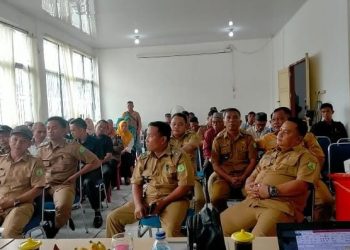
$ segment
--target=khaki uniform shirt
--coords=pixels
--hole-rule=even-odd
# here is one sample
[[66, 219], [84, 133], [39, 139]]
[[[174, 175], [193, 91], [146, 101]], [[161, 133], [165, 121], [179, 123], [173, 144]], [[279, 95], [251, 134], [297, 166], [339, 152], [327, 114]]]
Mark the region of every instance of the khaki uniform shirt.
[[233, 175], [239, 176], [244, 173], [245, 169], [249, 165], [250, 159], [257, 159], [257, 152], [255, 142], [252, 136], [242, 131], [240, 131], [238, 135], [235, 139], [231, 139], [225, 128], [224, 130], [219, 133], [214, 140], [213, 143], [211, 156], [212, 164], [222, 166], [226, 173]]
[[[184, 135], [182, 137], [178, 138], [171, 136], [169, 144], [173, 148], [181, 149], [184, 145], [186, 145], [190, 144], [197, 148], [200, 144], [200, 137], [195, 133], [190, 131], [186, 131]], [[189, 154], [192, 164], [193, 169], [195, 169], [196, 163], [196, 150], [195, 150], [190, 154]]]
[[98, 160], [97, 156], [83, 146], [78, 143], [73, 141], [69, 142], [65, 141], [62, 145], [57, 145], [54, 147], [51, 142], [49, 142], [41, 146], [39, 150], [38, 155], [42, 160], [46, 170], [46, 183], [52, 186], [60, 185], [72, 175], [77, 172], [77, 168], [80, 160], [86, 163], [90, 163], [95, 160]]
[[[274, 186], [294, 180], [301, 180], [313, 184], [318, 180], [319, 166], [317, 159], [301, 144], [284, 152], [279, 149], [276, 149], [266, 152], [251, 175], [255, 177], [255, 182]], [[278, 197], [269, 199], [247, 198], [250, 203], [250, 206], [256, 206], [269, 208], [273, 208], [299, 218], [303, 218], [303, 210], [305, 206], [308, 194], [307, 192], [304, 194], [293, 197]]]
[[45, 172], [44, 167], [41, 160], [33, 157], [27, 153], [15, 162], [11, 157], [10, 154], [0, 156], [0, 198], [3, 197], [13, 198], [14, 199], [30, 190], [35, 187], [45, 187]]
[[[316, 157], [321, 167], [323, 165], [325, 158], [325, 157], [324, 153], [317, 140], [317, 139], [312, 133], [308, 132], [304, 137], [303, 141], [303, 145], [310, 151], [310, 153]], [[261, 139], [257, 141], [258, 147], [262, 149], [267, 152], [268, 151], [273, 149], [277, 147], [277, 135], [273, 133], [269, 133], [261, 138]]]
[[138, 185], [145, 185], [144, 195], [146, 199], [155, 200], [164, 197], [168, 195], [179, 186], [194, 186], [194, 176], [188, 156], [183, 152], [177, 149], [173, 149], [169, 146], [159, 158], [154, 153], [148, 151], [142, 154], [138, 160], [131, 179], [131, 183]]

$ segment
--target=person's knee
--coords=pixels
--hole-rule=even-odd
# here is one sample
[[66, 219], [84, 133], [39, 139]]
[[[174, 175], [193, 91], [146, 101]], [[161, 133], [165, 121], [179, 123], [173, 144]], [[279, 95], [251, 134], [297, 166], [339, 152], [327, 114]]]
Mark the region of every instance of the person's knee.
[[5, 228], [4, 229], [1, 235], [3, 239], [4, 238], [22, 238], [23, 227], [22, 229], [18, 228], [14, 228], [13, 226], [9, 226]]

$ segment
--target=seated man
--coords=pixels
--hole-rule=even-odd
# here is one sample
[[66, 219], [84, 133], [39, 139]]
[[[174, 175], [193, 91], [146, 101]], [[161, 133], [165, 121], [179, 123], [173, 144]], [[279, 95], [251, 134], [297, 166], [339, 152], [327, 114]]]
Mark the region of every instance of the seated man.
[[35, 122], [32, 127], [33, 137], [32, 145], [28, 149], [32, 156], [37, 156], [38, 152], [38, 149], [41, 143], [44, 143], [47, 133], [45, 124], [41, 122]]
[[[49, 118], [47, 121], [47, 128], [48, 142], [40, 146], [38, 156], [42, 160], [46, 170], [46, 175], [47, 193], [53, 197], [56, 212], [55, 214], [55, 218], [51, 225], [45, 225], [44, 228], [48, 238], [54, 238], [61, 227], [65, 225], [70, 217], [72, 207], [75, 196], [76, 185], [74, 181], [82, 175], [100, 167], [100, 161], [93, 153], [75, 141], [68, 142], [65, 138], [67, 130], [67, 121], [60, 117], [55, 116]], [[87, 163], [83, 168], [77, 171], [80, 161]]]
[[227, 208], [226, 200], [232, 196], [236, 198], [243, 198], [242, 190], [246, 179], [251, 173], [256, 165], [257, 153], [253, 137], [240, 129], [241, 122], [239, 110], [233, 108], [225, 109], [224, 117], [224, 121], [226, 128], [218, 134], [214, 140], [212, 148], [211, 157], [213, 168], [215, 172], [210, 176], [208, 183], [208, 189], [211, 202], [220, 212]]
[[1, 184], [0, 193], [0, 221], [4, 230], [2, 233], [2, 238], [21, 238], [22, 236], [23, 230], [30, 220], [33, 214], [34, 210], [33, 202], [36, 197], [41, 194], [42, 189], [45, 185], [44, 167], [41, 160], [33, 157], [27, 152], [27, 150], [31, 144], [32, 133], [27, 126], [23, 125], [14, 128], [11, 133], [9, 145], [10, 145], [10, 153], [0, 156], [0, 180]]
[[323, 103], [320, 108], [321, 113], [322, 117], [322, 121], [320, 121], [313, 125], [311, 129], [311, 132], [317, 136], [325, 136], [329, 137], [332, 143], [336, 143], [340, 138], [347, 138], [348, 136], [347, 132], [344, 126], [341, 122], [337, 122], [332, 119], [333, 114], [334, 112], [332, 104], [328, 103]]
[[0, 125], [0, 155], [9, 153], [10, 151], [9, 141], [10, 135], [12, 128], [6, 125]]
[[[198, 135], [188, 130], [186, 132], [187, 122], [187, 116], [183, 113], [175, 113], [172, 117], [170, 125], [172, 132], [169, 144], [174, 148], [181, 149], [187, 153], [190, 157], [192, 164], [192, 170], [195, 174], [197, 171], [197, 166], [196, 162], [197, 150], [200, 145], [200, 139]], [[204, 197], [203, 189], [201, 184], [197, 178], [194, 187], [194, 207], [196, 212], [199, 212], [204, 205], [205, 202]]]
[[[103, 221], [100, 209], [101, 206], [99, 198], [99, 189], [96, 182], [102, 179], [101, 168], [97, 168], [87, 173], [82, 176], [83, 181], [83, 188], [84, 194], [88, 197], [91, 207], [95, 211], [95, 216], [92, 224], [96, 228], [102, 227]], [[87, 124], [82, 118], [78, 118], [71, 121], [69, 125], [73, 138], [78, 142], [97, 156], [100, 160], [103, 158], [102, 147], [99, 140], [95, 137], [87, 133]], [[85, 164], [85, 161], [80, 163]]]
[[259, 139], [261, 137], [269, 132], [269, 130], [270, 129], [266, 128], [267, 118], [267, 114], [263, 112], [258, 112], [255, 117], [255, 121], [254, 125], [250, 127], [246, 130], [247, 132], [248, 133], [252, 135], [255, 140]]
[[[148, 151], [140, 156], [138, 160], [131, 180], [132, 186], [133, 201], [131, 201], [113, 211], [108, 215], [106, 224], [107, 232], [107, 237], [111, 237], [117, 233], [124, 232], [126, 224], [131, 224], [149, 214], [159, 214], [162, 226], [168, 237], [180, 236], [180, 231], [181, 225], [186, 216], [187, 210], [189, 206], [187, 195], [194, 185], [194, 177], [192, 167], [188, 156], [181, 151], [170, 147], [169, 143], [171, 132], [170, 126], [163, 122], [151, 122], [148, 127], [146, 140]], [[153, 211], [149, 211], [152, 206], [151, 205], [155, 203]]]
[[[314, 221], [327, 221], [331, 218], [333, 211], [334, 201], [332, 196], [330, 192], [324, 182], [320, 178], [315, 184], [315, 203], [314, 210]], [[286, 107], [279, 107], [273, 111], [271, 123], [272, 123], [273, 132], [267, 134], [258, 140], [257, 139], [258, 148], [262, 149], [266, 152], [270, 150], [275, 149], [277, 145], [277, 135], [283, 123], [288, 120], [289, 117], [291, 117], [291, 110]], [[303, 139], [303, 146], [307, 148], [313, 156], [317, 158], [321, 171], [325, 160], [325, 156], [316, 138], [311, 132], [307, 132]]]
[[307, 129], [306, 123], [296, 118], [289, 118], [282, 126], [277, 138], [277, 148], [266, 153], [262, 158], [253, 172], [247, 179], [245, 186], [247, 194], [247, 198], [243, 201], [225, 210], [220, 216], [224, 234], [228, 236], [237, 231], [243, 229], [248, 230], [253, 228], [252, 232], [256, 237], [261, 236], [272, 236], [276, 235], [276, 223], [285, 222], [302, 222], [304, 218], [303, 212], [308, 196], [308, 186], [313, 185], [318, 178], [320, 172], [319, 165], [316, 158], [306, 149], [302, 145]]

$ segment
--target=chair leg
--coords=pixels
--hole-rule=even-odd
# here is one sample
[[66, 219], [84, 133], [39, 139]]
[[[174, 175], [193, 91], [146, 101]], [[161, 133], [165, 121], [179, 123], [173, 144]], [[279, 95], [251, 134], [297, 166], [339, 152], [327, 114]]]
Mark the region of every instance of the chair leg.
[[120, 163], [117, 163], [116, 168], [116, 184], [117, 190], [120, 190], [121, 179], [120, 172]]
[[82, 209], [82, 215], [84, 223], [84, 225], [86, 233], [90, 233], [88, 231], [88, 229], [86, 222], [85, 215], [85, 210], [82, 205], [81, 203], [79, 204], [81, 211]]

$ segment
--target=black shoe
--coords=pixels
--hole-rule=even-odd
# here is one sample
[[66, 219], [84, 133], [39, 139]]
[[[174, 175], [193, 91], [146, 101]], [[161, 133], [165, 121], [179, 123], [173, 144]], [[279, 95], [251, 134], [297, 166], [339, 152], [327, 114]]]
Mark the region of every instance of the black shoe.
[[70, 217], [68, 223], [68, 224], [71, 230], [74, 231], [75, 231], [75, 225], [72, 219]]
[[93, 223], [93, 226], [96, 228], [100, 228], [102, 226], [103, 222], [102, 216], [100, 215], [95, 215]]
[[46, 234], [46, 237], [49, 239], [51, 239], [55, 237], [59, 230], [60, 229], [55, 228], [54, 224], [53, 224], [50, 222], [46, 222], [43, 226], [44, 230]]

